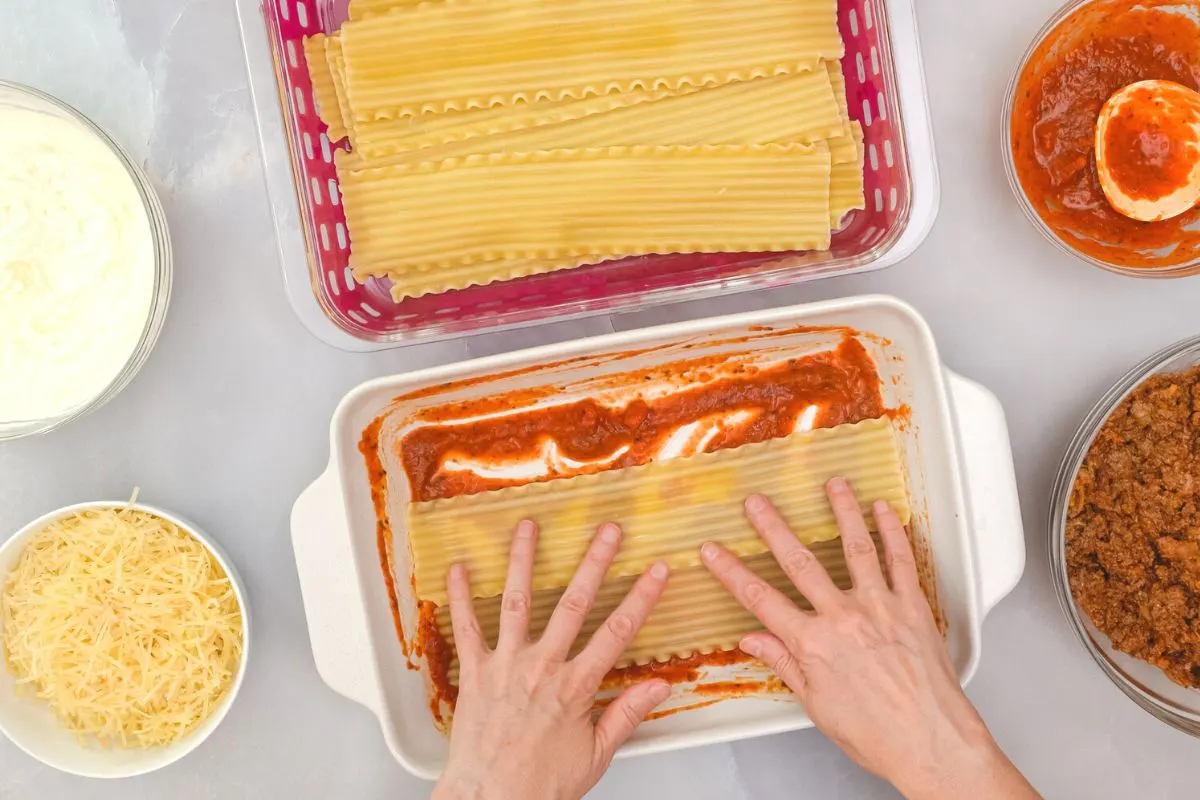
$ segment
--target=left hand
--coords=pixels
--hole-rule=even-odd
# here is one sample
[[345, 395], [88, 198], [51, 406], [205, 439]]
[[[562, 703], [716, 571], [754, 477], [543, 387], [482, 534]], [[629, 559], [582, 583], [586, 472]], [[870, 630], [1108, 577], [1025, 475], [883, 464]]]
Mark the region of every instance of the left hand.
[[455, 798], [515, 798], [545, 800], [583, 797], [605, 773], [617, 751], [651, 710], [669, 697], [672, 688], [663, 680], [653, 680], [629, 687], [592, 723], [592, 706], [603, 678], [613, 668], [662, 595], [669, 574], [666, 563], [653, 563], [580, 654], [568, 661], [568, 655], [620, 545], [620, 530], [612, 524], [602, 526], [553, 614], [541, 639], [533, 643], [529, 636], [532, 575], [537, 529], [529, 520], [517, 527], [512, 544], [497, 647], [489, 650], [474, 614], [468, 575], [462, 564], [452, 568], [448, 580], [449, 601], [460, 667], [460, 693], [454, 716], [447, 769], [434, 791], [435, 800]]

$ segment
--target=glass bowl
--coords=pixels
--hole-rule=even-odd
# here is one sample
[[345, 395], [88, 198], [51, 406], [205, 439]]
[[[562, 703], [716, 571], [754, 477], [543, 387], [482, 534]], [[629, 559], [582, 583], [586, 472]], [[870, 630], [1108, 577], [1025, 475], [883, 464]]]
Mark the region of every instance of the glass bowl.
[[168, 308], [172, 279], [172, 254], [166, 217], [158, 197], [145, 175], [124, 150], [103, 130], [73, 108], [50, 96], [29, 87], [0, 80], [0, 106], [34, 111], [77, 123], [105, 144], [124, 167], [141, 197], [152, 236], [155, 265], [151, 303], [140, 339], [122, 368], [106, 387], [90, 400], [57, 416], [33, 420], [0, 420], [0, 441], [11, 440], [50, 431], [101, 407], [128, 385], [143, 365], [158, 337]]
[[[1200, 259], [1160, 268], [1133, 268], [1110, 262], [1079, 250], [1044, 221], [1031, 202], [1017, 174], [1011, 131], [1015, 102], [1019, 81], [1039, 47], [1063, 22], [1086, 6], [1102, 4], [1109, 0], [1068, 0], [1046, 23], [1033, 39], [1014, 72], [1006, 90], [1001, 132], [1005, 169], [1010, 187], [1027, 219], [1042, 235], [1060, 250], [1091, 265], [1122, 275], [1143, 278], [1177, 278], [1200, 274]], [[1164, 3], [1160, 13], [1178, 13], [1179, 4], [1169, 6]]]
[[1170, 680], [1162, 671], [1146, 662], [1115, 650], [1107, 636], [1100, 632], [1077, 607], [1069, 586], [1066, 564], [1066, 526], [1072, 490], [1080, 468], [1095, 439], [1113, 411], [1140, 385], [1151, 376], [1182, 371], [1200, 363], [1200, 336], [1182, 341], [1151, 356], [1132, 369], [1105, 394], [1084, 420], [1068, 448], [1053, 488], [1049, 522], [1051, 574], [1060, 605], [1079, 640], [1109, 679], [1139, 706], [1160, 720], [1182, 731], [1200, 737], [1200, 690], [1189, 689]]

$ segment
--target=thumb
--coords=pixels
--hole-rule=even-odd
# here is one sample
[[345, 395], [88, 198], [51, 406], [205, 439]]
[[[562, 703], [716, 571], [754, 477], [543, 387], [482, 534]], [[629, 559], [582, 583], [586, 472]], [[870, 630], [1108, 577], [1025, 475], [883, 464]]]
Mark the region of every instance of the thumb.
[[625, 743], [653, 709], [671, 696], [671, 687], [665, 680], [653, 680], [634, 685], [623, 691], [600, 716], [595, 728], [601, 770], [606, 769], [619, 747]]
[[740, 649], [770, 667], [803, 702], [805, 698], [807, 684], [797, 661], [783, 642], [776, 636], [764, 632], [745, 636], [740, 643]]

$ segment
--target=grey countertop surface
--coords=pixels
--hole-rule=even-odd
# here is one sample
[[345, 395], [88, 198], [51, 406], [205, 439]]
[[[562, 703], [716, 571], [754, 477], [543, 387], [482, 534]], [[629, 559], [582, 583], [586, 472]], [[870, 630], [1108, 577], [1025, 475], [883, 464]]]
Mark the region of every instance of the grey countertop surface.
[[[881, 273], [461, 342], [363, 355], [340, 352], [319, 342], [297, 321], [283, 290], [233, 0], [3, 0], [0, 4], [0, 77], [34, 85], [71, 103], [111, 131], [145, 167], [161, 194], [173, 232], [176, 271], [173, 303], [160, 342], [136, 382], [103, 410], [50, 435], [0, 446], [0, 539], [48, 510], [85, 500], [122, 498], [139, 485], [144, 499], [195, 520], [224, 544], [247, 581], [258, 622], [256, 649], [241, 696], [221, 728], [189, 758], [155, 775], [113, 783], [60, 775], [0, 740], [0, 798], [386, 798], [427, 796], [431, 785], [408, 776], [388, 753], [373, 716], [324, 687], [313, 665], [289, 540], [288, 515], [295, 497], [326, 466], [328, 421], [338, 398], [363, 379], [520, 347], [661, 322], [868, 292], [890, 292], [914, 304], [929, 319], [948, 365], [994, 390], [1007, 408], [1024, 511], [1029, 563], [1022, 583], [985, 621], [983, 664], [969, 691], [1002, 746], [1047, 796], [1055, 798], [1195, 797], [1200, 783], [1200, 743], [1159, 723], [1130, 703], [1102, 676], [1072, 636], [1057, 606], [1048, 573], [1046, 515], [1052, 479], [1067, 442], [1096, 398], [1137, 360], [1172, 341], [1199, 332], [1200, 279], [1166, 282], [1131, 280], [1093, 270], [1059, 253], [1027, 224], [1006, 186], [1000, 151], [1000, 111], [1007, 80], [1031, 37], [1059, 4], [1056, 0], [917, 0], [942, 182], [941, 213], [926, 243], [908, 261]], [[820, 734], [812, 731], [619, 762], [592, 796], [681, 798], [890, 797], [891, 789], [859, 770]]]

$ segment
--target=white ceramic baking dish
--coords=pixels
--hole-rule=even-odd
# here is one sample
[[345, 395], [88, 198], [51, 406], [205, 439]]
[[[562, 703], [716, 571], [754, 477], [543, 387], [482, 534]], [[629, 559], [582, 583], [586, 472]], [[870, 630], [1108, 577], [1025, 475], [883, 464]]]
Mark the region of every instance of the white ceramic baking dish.
[[[938, 603], [947, 626], [947, 640], [958, 675], [965, 684], [975, 673], [980, 654], [983, 617], [1016, 585], [1024, 568], [1024, 539], [1006, 423], [1001, 406], [988, 390], [943, 368], [930, 329], [913, 308], [891, 297], [869, 296], [627, 332], [492, 357], [368, 382], [349, 393], [337, 408], [331, 424], [331, 460], [326, 472], [301, 494], [292, 512], [292, 536], [315, 661], [327, 685], [376, 713], [391, 752], [411, 773], [431, 779], [441, 773], [448, 741], [433, 723], [425, 675], [409, 670], [397, 639], [377, 551], [376, 522], [364, 460], [357, 448], [363, 429], [389, 407], [401, 415], [432, 405], [550, 383], [565, 385], [680, 360], [709, 354], [738, 353], [759, 363], [805, 355], [837, 343], [840, 334], [780, 333], [764, 336], [764, 330], [787, 331], [803, 326], [845, 326], [856, 330], [880, 369], [887, 405], [911, 408], [910, 424], [900, 426], [914, 509], [913, 538], [931, 551]], [[621, 754], [646, 754], [799, 729], [811, 724], [797, 704], [751, 695], [647, 722]], [[400, 606], [406, 630], [413, 630], [415, 599], [411, 597], [403, 514], [391, 514]], [[463, 387], [462, 381], [553, 364], [561, 365], [497, 382], [482, 380]], [[457, 381], [452, 395], [435, 390], [418, 400], [394, 403], [395, 397]]]

